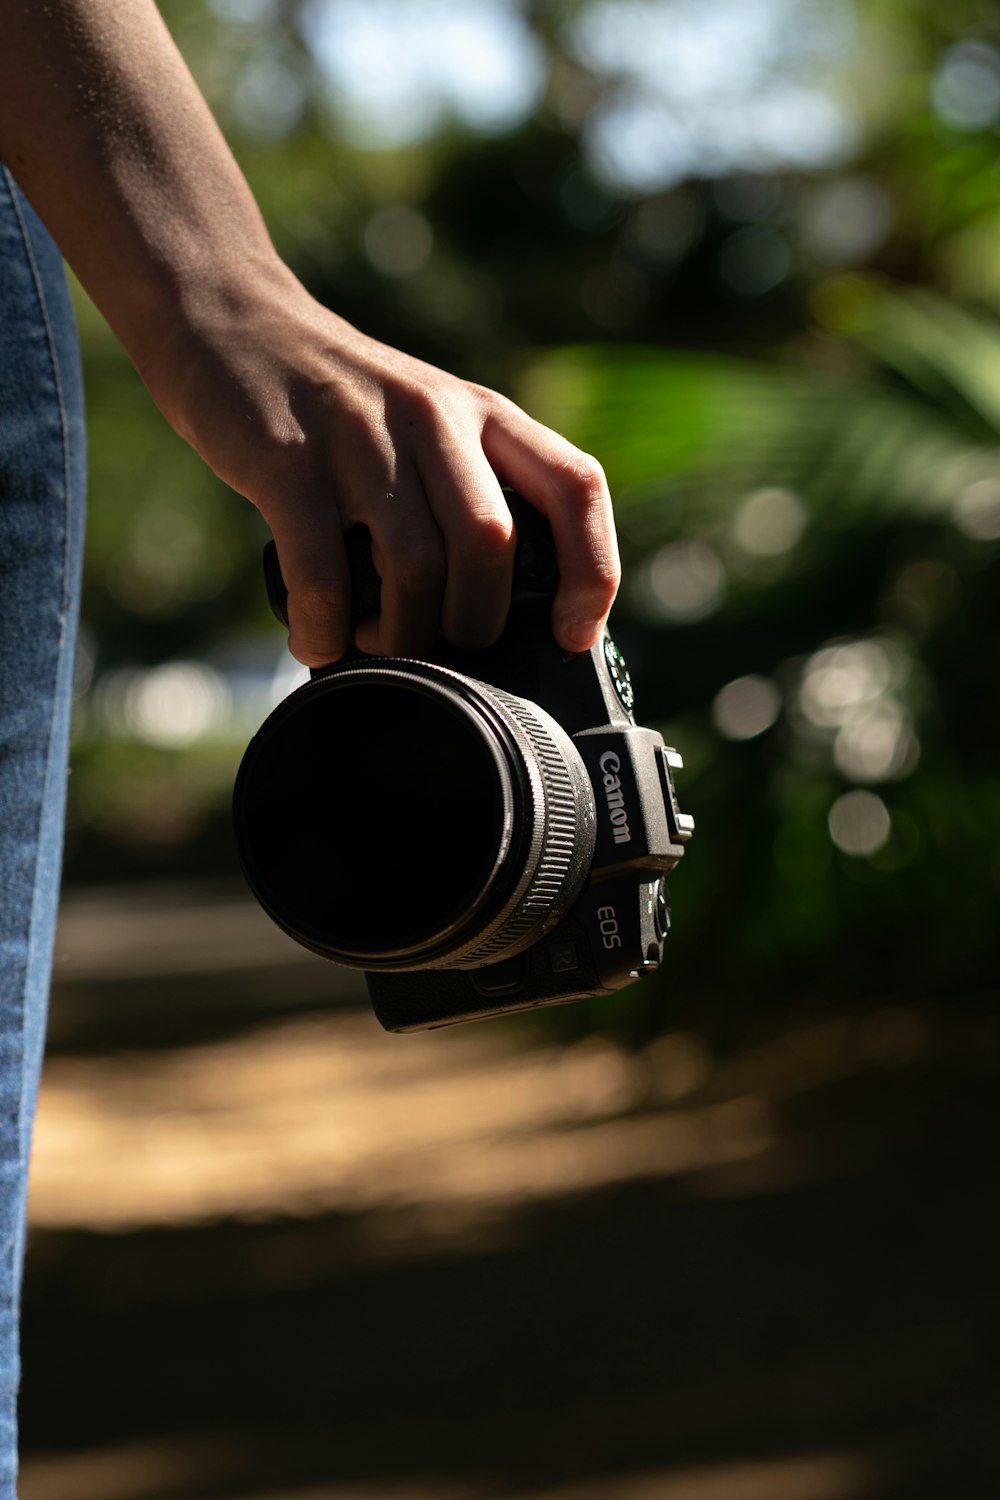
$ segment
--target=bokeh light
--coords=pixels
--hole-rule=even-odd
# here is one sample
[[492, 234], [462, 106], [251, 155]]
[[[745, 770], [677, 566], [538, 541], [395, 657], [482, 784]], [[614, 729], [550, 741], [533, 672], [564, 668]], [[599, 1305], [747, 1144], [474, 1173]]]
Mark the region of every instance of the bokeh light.
[[411, 276], [425, 265], [431, 256], [434, 242], [433, 231], [426, 217], [418, 211], [404, 204], [390, 204], [378, 209], [367, 222], [364, 231], [365, 250], [372, 264], [384, 275], [395, 278]]
[[844, 794], [833, 804], [828, 816], [828, 826], [832, 840], [842, 852], [852, 856], [865, 857], [875, 854], [888, 842], [891, 830], [891, 820], [888, 810], [880, 797], [868, 791], [854, 790]]
[[709, 616], [719, 607], [726, 589], [726, 573], [718, 554], [704, 542], [692, 540], [670, 544], [658, 550], [643, 566], [637, 574], [632, 592], [633, 604], [648, 619], [679, 624], [693, 623]]
[[859, 782], [881, 781], [901, 778], [914, 770], [919, 756], [919, 744], [906, 710], [889, 696], [884, 698], [861, 713], [849, 715], [834, 740], [834, 761], [838, 769], [849, 779]]
[[547, 73], [544, 53], [518, 7], [509, 0], [466, 0], [309, 0], [302, 10], [302, 25], [327, 88], [337, 120], [357, 145], [382, 147], [424, 140], [452, 117], [478, 132], [493, 133], [509, 129], [531, 112], [541, 97]]
[[859, 783], [902, 779], [912, 773], [919, 761], [920, 747], [910, 708], [901, 696], [911, 674], [910, 660], [899, 644], [882, 638], [839, 643], [824, 648], [808, 659], [802, 671], [795, 706], [799, 733], [831, 743], [834, 764], [843, 775]]
[[885, 189], [875, 178], [859, 174], [850, 174], [818, 185], [806, 204], [802, 217], [802, 238], [810, 253], [826, 265], [850, 266], [864, 261], [882, 246], [892, 225], [893, 208]]
[[277, 140], [295, 128], [302, 119], [306, 104], [306, 93], [300, 73], [280, 57], [264, 56], [252, 59], [236, 83], [232, 97], [233, 107], [242, 128], [250, 137], [262, 141]]
[[859, 711], [863, 711], [889, 690], [895, 675], [893, 659], [885, 645], [879, 641], [867, 640], [846, 643], [825, 648], [811, 656], [805, 667], [799, 698], [802, 710], [811, 724], [824, 729], [838, 728]]
[[778, 685], [771, 679], [751, 674], [728, 683], [715, 697], [712, 708], [713, 720], [720, 733], [732, 740], [749, 740], [764, 732], [776, 721], [781, 710], [782, 696]]
[[754, 491], [741, 502], [733, 521], [733, 537], [744, 552], [754, 557], [774, 557], [783, 555], [796, 546], [808, 525], [808, 515], [801, 501], [788, 489], [769, 487]]
[[1000, 51], [980, 40], [963, 40], [948, 49], [931, 83], [931, 94], [934, 110], [942, 121], [956, 130], [971, 131], [983, 129], [993, 124], [1000, 115]]
[[1000, 481], [988, 477], [974, 481], [961, 489], [954, 498], [952, 512], [956, 525], [966, 536], [979, 541], [994, 541], [1000, 539]]
[[102, 679], [97, 697], [98, 712], [112, 731], [142, 743], [163, 748], [178, 748], [190, 746], [207, 737], [224, 733], [229, 723], [230, 697], [221, 675], [204, 663], [175, 661], [144, 671], [124, 669], [108, 674]]
[[597, 76], [615, 80], [618, 86], [594, 107], [585, 126], [584, 139], [596, 169], [612, 181], [638, 191], [657, 191], [693, 175], [713, 177], [744, 171], [765, 172], [778, 166], [825, 167], [845, 158], [855, 141], [854, 123], [832, 92], [823, 89], [822, 74], [843, 59], [852, 42], [852, 11], [846, 0], [820, 5], [813, 0], [717, 0], [709, 7], [690, 0], [664, 5], [657, 0], [606, 0], [582, 8], [570, 27], [571, 42], [579, 57]]

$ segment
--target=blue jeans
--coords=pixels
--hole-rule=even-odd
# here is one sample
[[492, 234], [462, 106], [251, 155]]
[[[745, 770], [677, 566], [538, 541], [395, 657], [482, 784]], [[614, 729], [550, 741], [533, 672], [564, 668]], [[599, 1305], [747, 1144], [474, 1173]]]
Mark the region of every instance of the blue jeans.
[[74, 652], [79, 598], [85, 482], [85, 439], [82, 388], [75, 329], [60, 253], [0, 162], [0, 1500], [13, 1500], [16, 1477], [16, 1398], [19, 1372], [18, 1319], [25, 1232], [25, 1194], [30, 1141], [43, 1045], [61, 857]]

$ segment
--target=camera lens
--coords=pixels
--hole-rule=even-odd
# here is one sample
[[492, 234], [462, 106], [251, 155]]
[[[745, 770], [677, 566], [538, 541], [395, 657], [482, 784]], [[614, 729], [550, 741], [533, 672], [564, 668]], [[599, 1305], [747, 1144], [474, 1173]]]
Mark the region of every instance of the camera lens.
[[574, 901], [591, 866], [596, 818], [590, 780], [570, 739], [542, 709], [470, 678], [425, 663], [385, 660], [339, 668], [301, 688], [275, 710], [248, 748], [235, 786], [234, 817], [241, 858], [253, 891], [274, 920], [301, 943], [339, 962], [368, 969], [474, 967], [523, 950], [560, 918]]

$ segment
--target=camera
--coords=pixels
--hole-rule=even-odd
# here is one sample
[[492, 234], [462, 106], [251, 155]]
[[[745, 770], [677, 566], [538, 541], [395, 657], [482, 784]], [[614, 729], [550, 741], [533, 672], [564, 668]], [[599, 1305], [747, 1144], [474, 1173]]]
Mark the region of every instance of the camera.
[[[268, 915], [295, 940], [336, 963], [364, 970], [375, 1014], [386, 1030], [410, 1031], [615, 992], [659, 967], [671, 916], [666, 881], [693, 832], [693, 819], [678, 810], [673, 778], [682, 761], [657, 732], [634, 722], [633, 691], [623, 659], [607, 631], [593, 649], [576, 655], [562, 652], [551, 633], [550, 612], [559, 579], [549, 523], [519, 496], [506, 492], [516, 531], [512, 602], [502, 636], [488, 649], [456, 649], [441, 636], [422, 660], [351, 654], [319, 670], [271, 713], [245, 751], [234, 788], [234, 828], [248, 884]], [[378, 583], [364, 527], [347, 534], [356, 620], [377, 608]], [[272, 542], [264, 563], [273, 610], [287, 625], [287, 598]]]

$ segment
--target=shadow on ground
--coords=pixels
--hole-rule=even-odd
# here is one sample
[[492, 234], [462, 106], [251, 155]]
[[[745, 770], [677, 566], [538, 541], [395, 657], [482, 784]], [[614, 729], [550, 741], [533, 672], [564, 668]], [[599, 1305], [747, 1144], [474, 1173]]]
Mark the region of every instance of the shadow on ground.
[[[358, 1075], [338, 1128], [358, 1130], [359, 1179], [332, 1148], [325, 1196], [307, 1174], [293, 1213], [278, 1188], [295, 1174], [291, 1157], [277, 1158], [272, 1209], [263, 1188], [214, 1219], [201, 1200], [172, 1197], [174, 1221], [157, 1223], [156, 1204], [102, 1211], [116, 1152], [93, 1193], [94, 1224], [56, 1188], [79, 1135], [54, 1129], [64, 1108], [112, 1108], [124, 1069], [138, 1068], [154, 1122], [164, 1114], [157, 1088], [179, 1088], [186, 1119], [197, 1108], [197, 1047], [179, 1064], [168, 1051], [80, 1063], [69, 1050], [52, 1061], [49, 1122], [26, 1294], [23, 1500], [499, 1500], [936, 1500], [1000, 1494], [996, 1176], [1000, 1029], [988, 998], [961, 1004], [863, 1008], [798, 1026], [794, 1007], [775, 1013], [723, 1062], [678, 1082], [677, 1051], [652, 1048], [621, 1063], [616, 1093], [586, 1050], [553, 1046], [527, 1079], [509, 1029], [468, 1028], [469, 1041], [390, 1039], [364, 1064], [368, 1021], [348, 1012], [311, 1045]], [[240, 1055], [271, 1094], [265, 1056], [281, 1057], [296, 1023], [269, 1023], [218, 1054], [238, 1078]], [[454, 1119], [426, 1126], [415, 1059], [451, 1082]], [[127, 1132], [143, 1128], [143, 1103], [121, 1107], [121, 1183], [136, 1169]], [[367, 1120], [395, 1110], [382, 1156], [366, 1159]], [[598, 1108], [580, 1106], [581, 1056], [605, 1092]], [[753, 1129], [753, 1143], [718, 1146], [723, 1110], [732, 1130]], [[176, 1167], [200, 1171], [203, 1138]], [[267, 1156], [267, 1132], [249, 1138], [255, 1161]], [[315, 1114], [306, 1083], [298, 1092], [303, 1120]], [[537, 1160], [539, 1180], [531, 1190], [524, 1158]]]

